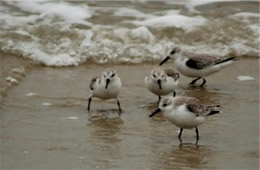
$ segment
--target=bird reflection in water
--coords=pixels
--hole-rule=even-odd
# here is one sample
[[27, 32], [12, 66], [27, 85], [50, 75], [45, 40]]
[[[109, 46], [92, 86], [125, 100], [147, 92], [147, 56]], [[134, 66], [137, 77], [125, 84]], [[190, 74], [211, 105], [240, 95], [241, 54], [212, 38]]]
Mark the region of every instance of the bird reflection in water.
[[191, 168], [200, 169], [211, 168], [213, 167], [208, 167], [208, 162], [210, 162], [212, 158], [213, 152], [214, 152], [212, 148], [208, 146], [199, 145], [187, 143], [183, 143], [177, 146], [174, 146], [174, 148], [167, 148], [170, 149], [164, 152], [160, 151], [159, 150], [159, 155], [157, 152], [157, 156], [159, 156], [158, 162], [154, 164], [157, 166], [159, 166], [158, 169], [184, 169]]

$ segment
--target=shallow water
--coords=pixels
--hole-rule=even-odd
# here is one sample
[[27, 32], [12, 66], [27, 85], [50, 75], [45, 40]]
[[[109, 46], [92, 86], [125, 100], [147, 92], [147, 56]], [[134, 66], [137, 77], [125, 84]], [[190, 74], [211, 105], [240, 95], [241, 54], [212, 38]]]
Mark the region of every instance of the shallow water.
[[[177, 137], [179, 129], [164, 119], [163, 115], [159, 115], [151, 119], [147, 116], [157, 107], [152, 103], [157, 101], [157, 97], [144, 88], [144, 78], [155, 65], [151, 64], [123, 65], [105, 65], [87, 64], [79, 67], [55, 68], [38, 67], [30, 72], [19, 85], [10, 91], [3, 107], [0, 111], [1, 129], [1, 141], [0, 145], [1, 161], [1, 169], [185, 169], [189, 168], [198, 169], [259, 169], [259, 74], [259, 60], [241, 60], [209, 78], [205, 89], [195, 88], [187, 86], [189, 79], [182, 76], [180, 86], [176, 91], [178, 95], [195, 96], [207, 103], [221, 103], [223, 113], [210, 117], [206, 123], [199, 127], [200, 140], [197, 146], [195, 142], [195, 132], [191, 130], [184, 130], [183, 137], [183, 142], [181, 146]], [[123, 83], [123, 87], [119, 97], [123, 111], [122, 116], [118, 115], [116, 101], [101, 101], [97, 99], [93, 100], [90, 113], [86, 112], [88, 91], [88, 84], [91, 78], [105, 69], [107, 67], [112, 67], [117, 70]], [[237, 75], [248, 75], [254, 77], [256, 81], [237, 81]]]

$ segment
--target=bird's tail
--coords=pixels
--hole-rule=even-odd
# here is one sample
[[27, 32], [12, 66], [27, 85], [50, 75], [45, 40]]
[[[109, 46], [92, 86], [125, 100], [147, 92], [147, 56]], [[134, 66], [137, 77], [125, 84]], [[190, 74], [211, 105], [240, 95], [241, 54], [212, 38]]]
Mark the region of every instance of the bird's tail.
[[220, 105], [211, 105], [213, 106], [208, 106], [209, 111], [210, 111], [207, 116], [215, 115], [216, 114], [221, 113], [220, 109]]
[[214, 64], [215, 65], [221, 64], [229, 61], [235, 61], [239, 60], [235, 57], [229, 57], [224, 59], [220, 61], [219, 61]]

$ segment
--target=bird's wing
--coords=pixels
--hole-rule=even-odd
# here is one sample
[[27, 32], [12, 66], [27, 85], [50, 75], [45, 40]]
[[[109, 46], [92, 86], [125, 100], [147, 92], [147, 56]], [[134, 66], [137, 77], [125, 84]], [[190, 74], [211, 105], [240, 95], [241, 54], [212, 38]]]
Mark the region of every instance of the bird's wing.
[[224, 58], [220, 60], [215, 62], [214, 65], [216, 65], [224, 63], [230, 61], [234, 61], [239, 60], [235, 57], [227, 57], [225, 58]]
[[213, 56], [201, 54], [199, 55], [194, 55], [187, 60], [186, 63], [187, 66], [194, 69], [203, 69], [210, 66], [215, 65], [215, 64], [220, 62], [224, 59], [221, 57], [217, 56]]
[[220, 109], [219, 111], [220, 105], [208, 105], [203, 103], [198, 100], [199, 99], [193, 98], [195, 99], [191, 99], [186, 102], [186, 106], [189, 111], [195, 114], [197, 115], [195, 116], [202, 116], [204, 117], [212, 115], [219, 113], [220, 113]]
[[186, 104], [187, 109], [191, 112], [197, 114], [195, 115], [199, 116], [206, 111], [206, 109], [204, 105], [197, 99], [195, 101], [195, 99], [193, 100], [189, 100]]
[[189, 111], [195, 114], [197, 115], [195, 116], [200, 116], [205, 114], [202, 114], [206, 111], [204, 107], [202, 106], [204, 105], [191, 103], [189, 104], [186, 105], [186, 106]]
[[176, 80], [180, 77], [179, 73], [175, 72], [173, 69], [167, 68], [163, 70], [165, 71], [165, 73], [169, 76]]
[[177, 107], [180, 106], [185, 105], [188, 111], [189, 111], [197, 116], [201, 116], [204, 117], [216, 114], [222, 112], [218, 109], [220, 109], [220, 105], [208, 105], [204, 103], [203, 103], [198, 99], [194, 97], [190, 97], [178, 96], [180, 97], [175, 97], [175, 104]]
[[185, 104], [187, 109], [188, 110], [192, 113], [193, 113], [197, 116], [202, 116], [207, 112], [207, 108], [205, 104], [201, 103], [202, 102], [198, 99], [193, 97], [181, 97], [181, 98], [176, 100], [175, 104], [177, 105], [181, 105]]
[[94, 90], [94, 85], [97, 80], [98, 77], [93, 77], [95, 78], [92, 78], [90, 82], [89, 87], [91, 90]]

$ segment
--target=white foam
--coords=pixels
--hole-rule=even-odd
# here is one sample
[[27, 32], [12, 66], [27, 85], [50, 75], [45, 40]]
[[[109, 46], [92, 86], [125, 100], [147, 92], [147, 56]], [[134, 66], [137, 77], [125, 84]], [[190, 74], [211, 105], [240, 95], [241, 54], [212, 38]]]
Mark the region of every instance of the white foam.
[[92, 14], [89, 10], [87, 5], [81, 6], [73, 6], [73, 5], [62, 2], [57, 3], [52, 2], [34, 1], [19, 1], [15, 2], [11, 1], [10, 4], [19, 8], [24, 11], [25, 11], [38, 14], [43, 18], [47, 16], [50, 17], [59, 17], [65, 20], [72, 21], [70, 20], [77, 21], [83, 20], [89, 18], [90, 18]]
[[237, 79], [240, 81], [250, 81], [255, 80], [255, 78], [250, 76], [244, 76], [240, 75], [242, 76], [237, 76]]
[[188, 45], [182, 44], [184, 45], [180, 45], [183, 50], [188, 52], [189, 53], [194, 53], [203, 54], [207, 55], [206, 54], [210, 55], [223, 56], [227, 55], [230, 51], [230, 49], [226, 46], [222, 46], [221, 44], [219, 45], [210, 45], [206, 46], [203, 44], [199, 44], [196, 46]]
[[129, 41], [129, 35], [128, 37], [129, 31], [129, 29], [125, 28], [116, 28], [115, 30], [114, 28], [114, 33], [115, 37], [119, 39], [124, 42]]
[[240, 22], [242, 22], [248, 24], [248, 25], [253, 24], [258, 24], [260, 17], [258, 13], [242, 12], [238, 13], [237, 13], [233, 15], [230, 15], [229, 18], [236, 20]]
[[241, 13], [237, 13], [233, 15], [229, 16], [229, 18], [233, 19], [246, 24], [245, 26], [251, 31], [258, 36], [260, 36], [259, 31], [260, 31], [260, 27], [259, 22], [260, 17], [258, 13], [244, 12], [239, 12]]
[[176, 15], [180, 13], [180, 11], [178, 10], [167, 10], [164, 15]]
[[259, 36], [257, 41], [256, 42], [258, 41], [259, 44], [260, 40], [259, 42], [260, 34], [260, 25], [258, 23], [254, 24], [248, 25], [249, 30], [251, 31], [258, 36]]
[[22, 152], [26, 153], [24, 154], [29, 154], [30, 152], [26, 150]]
[[142, 26], [140, 27], [139, 27], [130, 31], [130, 33], [131, 37], [144, 40], [149, 42], [155, 40], [155, 38], [152, 33], [151, 33], [147, 27]]
[[6, 81], [12, 84], [18, 85], [16, 84], [18, 84], [18, 80], [11, 76], [10, 76], [6, 78]]
[[143, 13], [135, 9], [125, 8], [118, 8], [120, 9], [116, 9], [114, 13], [115, 16], [124, 16], [128, 17], [143, 18], [150, 18], [154, 17], [154, 15], [148, 14]]
[[25, 94], [25, 96], [29, 97], [37, 95], [36, 93], [32, 92]]
[[154, 18], [141, 21], [132, 21], [133, 24], [147, 26], [158, 28], [171, 27], [180, 28], [188, 32], [191, 31], [193, 31], [196, 27], [204, 25], [207, 21], [207, 19], [201, 16], [190, 17], [182, 15], [176, 14], [174, 15], [169, 15], [156, 17]]
[[43, 106], [51, 106], [53, 104], [46, 102], [42, 103]]
[[237, 18], [242, 19], [240, 18], [244, 19], [255, 18], [259, 18], [260, 17], [258, 13], [246, 12], [241, 12], [237, 13], [233, 15], [229, 16], [233, 18]]
[[[44, 51], [43, 50], [41, 46], [41, 45], [36, 42], [34, 43], [26, 42], [15, 44], [10, 40], [10, 43], [6, 46], [2, 48], [2, 50], [7, 51], [15, 51], [21, 53], [22, 55], [32, 59], [33, 60], [44, 64], [48, 66], [62, 66], [77, 65], [81, 62], [82, 58], [77, 56], [74, 56], [73, 51], [69, 54], [60, 52], [59, 54], [59, 50], [61, 48], [69, 48], [70, 43], [65, 43], [58, 46], [56, 50], [57, 52], [57, 54], [49, 54]], [[53, 51], [55, 51], [55, 47], [52, 48], [54, 48]]]
[[10, 71], [13, 71], [11, 72], [17, 75], [25, 76], [25, 71], [24, 67], [20, 67], [22, 68], [14, 68]]
[[78, 120], [79, 118], [75, 116], [70, 116], [72, 117], [61, 118], [64, 120]]
[[59, 54], [51, 56], [50, 56], [43, 62], [47, 64], [45, 65], [49, 65], [62, 66], [75, 65], [75, 66], [79, 64], [79, 59], [77, 58], [75, 58], [68, 54], [64, 53], [63, 54]]
[[18, 30], [14, 31], [14, 32], [20, 35], [27, 36], [31, 37], [31, 34], [23, 30]]
[[7, 14], [1, 14], [1, 16], [0, 20], [4, 21], [5, 25], [2, 26], [5, 27], [10, 27], [8, 26], [12, 27], [16, 26], [25, 25], [27, 24], [36, 22], [36, 21], [41, 17], [37, 15], [23, 16], [14, 16]]
[[[237, 56], [247, 56], [252, 57], [259, 56], [258, 47], [260, 41], [259, 30], [258, 14], [246, 12], [240, 12], [231, 16], [227, 19], [220, 18], [212, 15], [212, 20], [206, 20], [207, 16], [203, 17], [204, 13], [198, 14], [187, 12], [187, 9], [178, 8], [178, 10], [157, 10], [154, 8], [150, 10], [132, 9], [133, 6], [124, 6], [124, 8], [99, 6], [99, 4], [94, 5], [90, 8], [84, 3], [76, 3], [60, 1], [6, 1], [0, 8], [0, 23], [3, 29], [0, 33], [0, 50], [4, 52], [32, 59], [38, 63], [42, 63], [48, 66], [76, 66], [86, 61], [90, 58], [97, 62], [102, 63], [113, 61], [119, 61], [135, 63], [150, 60], [158, 60], [168, 54], [173, 46], [179, 46], [184, 50], [210, 54], [225, 55], [231, 54]], [[190, 1], [177, 1], [191, 8], [193, 4], [213, 3], [217, 1]], [[107, 13], [108, 20], [111, 19], [111, 24], [106, 21], [104, 25], [102, 17]], [[90, 24], [88, 20], [94, 12], [96, 17], [92, 19]], [[151, 7], [148, 3], [143, 3], [144, 7]], [[219, 21], [215, 25], [214, 21]], [[237, 28], [232, 27], [236, 24]]]
[[[223, 2], [221, 3], [230, 2], [235, 2], [244, 1], [242, 0], [190, 0], [185, 2], [194, 6], [199, 6], [209, 4]], [[248, 0], [243, 0], [246, 1], [250, 1]]]
[[[247, 40], [243, 40], [238, 38], [234, 38], [232, 42], [231, 42], [229, 46], [230, 50], [232, 50], [235, 55], [238, 56], [256, 56], [260, 57], [259, 54], [260, 56], [258, 48], [254, 48], [250, 46], [249, 45]], [[255, 40], [255, 43], [260, 44], [256, 42], [258, 40]]]
[[[119, 28], [112, 30], [109, 32], [102, 27], [94, 28], [90, 30], [77, 32], [84, 38], [78, 42], [79, 46], [75, 46], [73, 40], [67, 39], [62, 40], [60, 44], [52, 45], [51, 53], [47, 49], [48, 47], [38, 43], [40, 41], [26, 42], [16, 42], [9, 39], [1, 49], [5, 52], [14, 52], [19, 55], [26, 57], [49, 66], [69, 66], [73, 65], [76, 66], [84, 62], [89, 58], [91, 58], [100, 63], [103, 63], [111, 61], [119, 61], [137, 63], [148, 60], [158, 60], [163, 56], [168, 55], [169, 50], [174, 46], [180, 46], [183, 50], [193, 51], [201, 53], [206, 53], [220, 55], [227, 55], [231, 52], [237, 56], [259, 56], [258, 49], [250, 46], [248, 46], [247, 40], [242, 40], [239, 38], [234, 38], [234, 40], [227, 45], [219, 44], [207, 44], [201, 43], [194, 45], [189, 45], [181, 43], [176, 39], [171, 40], [165, 39], [157, 39], [153, 33], [151, 32], [149, 27], [141, 26], [134, 29]], [[106, 36], [113, 37], [113, 39], [110, 39]], [[100, 33], [106, 33], [103, 35]]]
[[3, 13], [7, 13], [8, 11], [8, 9], [3, 6], [0, 6], [0, 12]]

